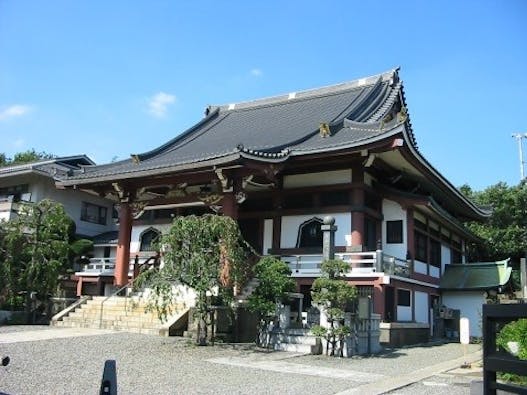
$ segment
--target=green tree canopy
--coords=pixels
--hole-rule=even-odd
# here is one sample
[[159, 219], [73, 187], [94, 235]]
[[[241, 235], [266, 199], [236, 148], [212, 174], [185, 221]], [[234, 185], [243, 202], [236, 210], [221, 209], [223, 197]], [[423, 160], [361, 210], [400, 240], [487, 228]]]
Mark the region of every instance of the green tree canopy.
[[[346, 281], [344, 276], [350, 266], [343, 260], [328, 260], [323, 262], [321, 268], [323, 275], [314, 281], [312, 287], [312, 296], [313, 300], [321, 309], [326, 311], [329, 328], [318, 326], [313, 327], [312, 332], [317, 336], [326, 338], [326, 354], [334, 356], [342, 356], [344, 340], [351, 332], [351, 328], [344, 325], [344, 317], [347, 305], [351, 302], [356, 299], [357, 295], [356, 287], [351, 285]], [[337, 343], [341, 344], [337, 351]], [[331, 344], [331, 351], [328, 350]]]
[[17, 153], [11, 158], [7, 157], [4, 153], [0, 153], [0, 166], [6, 166], [15, 165], [33, 162], [45, 159], [51, 159], [56, 156], [43, 151], [38, 153], [35, 149], [31, 149], [26, 151]]
[[468, 261], [490, 261], [504, 259], [510, 257], [513, 262], [518, 262], [520, 257], [524, 257], [527, 249], [527, 183], [523, 182], [516, 186], [509, 186], [505, 183], [500, 182], [479, 192], [474, 191], [466, 184], [459, 189], [469, 198], [479, 205], [491, 207], [493, 211], [489, 220], [483, 223], [475, 222], [467, 222], [467, 227], [475, 234], [485, 241], [484, 243], [468, 244]]
[[254, 275], [259, 281], [258, 285], [252, 294], [248, 297], [248, 306], [249, 310], [258, 314], [260, 318], [258, 329], [258, 333], [257, 344], [261, 346], [269, 346], [268, 330], [270, 322], [276, 317], [277, 302], [285, 298], [286, 292], [292, 292], [295, 288], [295, 281], [290, 277], [291, 271], [286, 263], [274, 257], [266, 256], [259, 260], [254, 269]]
[[71, 219], [66, 215], [63, 206], [50, 200], [43, 200], [38, 203], [25, 203], [20, 207], [17, 217], [10, 221], [0, 223], [0, 257], [2, 276], [0, 280], [4, 298], [12, 300], [21, 292], [26, 292], [26, 310], [30, 309], [30, 295], [35, 292], [40, 299], [44, 300], [56, 289], [59, 279], [59, 275], [68, 262], [69, 244], [69, 233], [71, 226]]
[[173, 284], [178, 283], [186, 285], [196, 291], [196, 313], [198, 320], [198, 344], [206, 344], [207, 334], [207, 317], [212, 301], [210, 294], [217, 294], [224, 302], [232, 299], [232, 284], [240, 284], [244, 282], [246, 256], [245, 245], [236, 222], [230, 217], [207, 214], [202, 216], [179, 216], [175, 218], [168, 232], [162, 235], [159, 242], [163, 253], [164, 266], [158, 271], [148, 271], [144, 273], [144, 277], [140, 282], [144, 285], [148, 284], [152, 289], [152, 307], [156, 309], [161, 317], [165, 316], [170, 312], [170, 308], [174, 295]]

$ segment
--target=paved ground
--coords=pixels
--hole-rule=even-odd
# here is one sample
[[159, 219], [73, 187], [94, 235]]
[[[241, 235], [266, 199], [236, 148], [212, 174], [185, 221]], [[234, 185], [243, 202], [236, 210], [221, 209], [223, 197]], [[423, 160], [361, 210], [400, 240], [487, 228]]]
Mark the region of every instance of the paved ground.
[[98, 393], [105, 361], [114, 360], [116, 364], [119, 394], [307, 394], [371, 394], [392, 392], [396, 394], [470, 394], [470, 380], [478, 379], [477, 372], [471, 376], [464, 371], [457, 373], [451, 370], [459, 367], [466, 359], [479, 360], [479, 346], [470, 346], [466, 357], [459, 344], [441, 344], [389, 350], [378, 356], [343, 359], [275, 352], [260, 352], [249, 346], [222, 345], [213, 347], [195, 347], [184, 339], [159, 337], [119, 332], [41, 327], [0, 327], [0, 355], [10, 355], [11, 365], [0, 369], [0, 394], [79, 394]]

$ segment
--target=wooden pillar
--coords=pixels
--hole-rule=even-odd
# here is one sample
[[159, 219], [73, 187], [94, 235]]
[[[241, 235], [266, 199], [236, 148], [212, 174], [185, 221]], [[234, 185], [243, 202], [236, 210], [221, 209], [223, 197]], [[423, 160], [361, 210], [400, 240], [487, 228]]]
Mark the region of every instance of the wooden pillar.
[[352, 221], [351, 244], [353, 246], [361, 246], [361, 251], [364, 240], [364, 211], [363, 211], [365, 204], [365, 194], [363, 186], [364, 184], [364, 172], [362, 167], [354, 167], [352, 170], [352, 179], [354, 186], [352, 193], [352, 205], [354, 206], [354, 210], [352, 213]]
[[128, 283], [128, 276], [130, 260], [130, 246], [132, 226], [132, 211], [129, 203], [123, 203], [120, 205], [119, 222], [119, 227], [118, 242], [116, 254], [116, 260], [114, 278], [114, 285], [121, 287]]
[[407, 249], [409, 256], [408, 258], [412, 260], [412, 262], [415, 258], [415, 250], [414, 227], [414, 213], [412, 208], [407, 208], [406, 212], [407, 214]]
[[282, 218], [281, 214], [282, 204], [282, 196], [276, 195], [273, 200], [273, 204], [274, 212], [273, 221], [272, 244], [272, 250], [277, 250], [281, 248], [281, 232]]
[[223, 215], [228, 216], [236, 220], [238, 219], [238, 204], [236, 201], [234, 193], [225, 193], [222, 200], [222, 211]]

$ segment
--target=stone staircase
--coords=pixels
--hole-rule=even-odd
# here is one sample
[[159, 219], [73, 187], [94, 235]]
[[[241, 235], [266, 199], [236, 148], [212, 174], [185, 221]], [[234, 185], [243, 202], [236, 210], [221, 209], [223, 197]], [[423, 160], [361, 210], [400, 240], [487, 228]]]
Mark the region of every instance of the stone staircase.
[[188, 314], [189, 310], [184, 304], [174, 305], [173, 314], [164, 322], [160, 320], [155, 312], [145, 312], [146, 300], [138, 296], [127, 297], [113, 296], [106, 300], [105, 296], [96, 296], [91, 299], [81, 301], [53, 317], [51, 325], [59, 327], [74, 327], [107, 329], [163, 336], [181, 335], [188, 325]]
[[316, 338], [310, 334], [310, 329], [297, 329], [289, 328], [287, 329], [282, 329], [276, 330], [271, 333], [271, 344], [274, 350], [293, 352], [308, 354], [312, 353], [312, 347], [316, 345]]

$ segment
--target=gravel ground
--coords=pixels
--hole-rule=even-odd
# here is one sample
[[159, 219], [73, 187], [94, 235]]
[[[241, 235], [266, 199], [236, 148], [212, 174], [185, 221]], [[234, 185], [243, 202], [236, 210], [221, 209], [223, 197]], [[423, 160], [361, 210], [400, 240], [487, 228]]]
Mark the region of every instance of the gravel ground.
[[[378, 355], [370, 356], [360, 356], [349, 358], [328, 358], [324, 356], [316, 356], [308, 355], [296, 358], [290, 362], [345, 369], [347, 368], [359, 371], [371, 373], [379, 373], [390, 376], [394, 376], [401, 374], [409, 373], [417, 369], [446, 361], [460, 357], [464, 355], [462, 346], [458, 343], [438, 343], [440, 342], [423, 345], [412, 346], [394, 349], [388, 349]], [[467, 353], [472, 353], [481, 349], [481, 345], [477, 344], [470, 344], [467, 348]]]
[[[212, 358], [226, 357], [259, 359], [267, 357], [250, 347], [222, 345], [213, 347], [197, 347], [180, 338], [165, 338], [121, 332], [114, 334], [0, 344], [0, 355], [10, 355], [11, 365], [0, 369], [0, 394], [20, 395], [29, 394], [94, 394], [98, 392], [105, 360], [116, 360], [119, 394], [332, 394], [355, 387], [358, 383], [350, 379], [340, 379], [270, 371], [208, 362]], [[288, 357], [286, 362], [311, 366], [315, 369], [320, 366], [338, 369], [394, 375], [463, 355], [458, 343], [439, 346], [405, 348], [385, 353], [376, 357], [341, 359], [312, 356]], [[34, 327], [0, 327], [0, 334], [15, 331], [37, 329]], [[290, 355], [286, 353], [273, 353], [271, 358], [285, 358]]]

